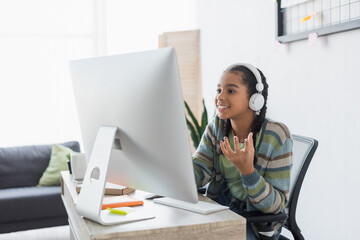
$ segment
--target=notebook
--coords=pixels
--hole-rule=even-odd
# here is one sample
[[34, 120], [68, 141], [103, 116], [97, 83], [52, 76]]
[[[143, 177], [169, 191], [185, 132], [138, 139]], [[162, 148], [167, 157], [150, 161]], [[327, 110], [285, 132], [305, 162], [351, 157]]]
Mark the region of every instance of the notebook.
[[162, 198], [157, 198], [153, 200], [153, 202], [182, 209], [186, 210], [203, 214], [207, 214], [224, 210], [229, 209], [229, 207], [227, 206], [223, 206], [216, 203], [212, 203], [201, 201], [196, 202], [198, 203], [191, 203], [174, 199], [166, 197]]
[[102, 209], [103, 210], [107, 208], [108, 207], [112, 208], [121, 207], [137, 206], [142, 205], [145, 203], [141, 200], [133, 198], [127, 195], [121, 195], [119, 196], [115, 196], [109, 197], [105, 196], [103, 200]]

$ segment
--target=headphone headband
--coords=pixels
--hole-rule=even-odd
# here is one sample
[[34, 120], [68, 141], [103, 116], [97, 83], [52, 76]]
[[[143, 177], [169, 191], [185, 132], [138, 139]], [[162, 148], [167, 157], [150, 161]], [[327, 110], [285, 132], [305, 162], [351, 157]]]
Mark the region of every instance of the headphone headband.
[[259, 93], [264, 89], [262, 88], [264, 88], [261, 80], [261, 76], [260, 73], [257, 68], [256, 68], [252, 65], [248, 63], [240, 63], [235, 65], [240, 65], [245, 67], [249, 69], [254, 75], [257, 81], [257, 83], [256, 88]]

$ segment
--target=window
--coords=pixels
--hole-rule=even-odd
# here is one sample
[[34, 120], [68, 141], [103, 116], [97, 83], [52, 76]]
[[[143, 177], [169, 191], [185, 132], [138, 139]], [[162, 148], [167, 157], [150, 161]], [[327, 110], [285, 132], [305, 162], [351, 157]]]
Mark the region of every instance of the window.
[[77, 122], [73, 120], [76, 113], [68, 67], [68, 60], [80, 58], [93, 57], [95, 52], [94, 15], [94, 6], [93, 1], [85, 0], [9, 0], [0, 2], [0, 105], [1, 113], [0, 130], [1, 134], [0, 141], [0, 146], [21, 145], [47, 143], [76, 139], [80, 139], [80, 134]]

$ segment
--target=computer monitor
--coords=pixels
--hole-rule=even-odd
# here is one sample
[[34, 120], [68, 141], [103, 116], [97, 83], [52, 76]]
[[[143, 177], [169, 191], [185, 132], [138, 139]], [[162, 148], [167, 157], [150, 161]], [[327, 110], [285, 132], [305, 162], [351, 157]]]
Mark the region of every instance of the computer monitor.
[[157, 50], [71, 61], [70, 69], [84, 148], [88, 161], [88, 166], [77, 206], [78, 212], [82, 215], [104, 224], [99, 218], [99, 214], [106, 181], [122, 185], [160, 195], [194, 203], [198, 202], [198, 196], [196, 187], [182, 95], [175, 50], [171, 48], [162, 48]]

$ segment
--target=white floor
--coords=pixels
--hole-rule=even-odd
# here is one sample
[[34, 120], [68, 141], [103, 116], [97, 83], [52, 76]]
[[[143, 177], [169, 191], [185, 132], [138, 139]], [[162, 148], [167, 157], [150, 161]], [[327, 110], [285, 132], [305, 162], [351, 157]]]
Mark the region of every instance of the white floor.
[[32, 230], [22, 231], [10, 233], [0, 234], [0, 240], [69, 240], [70, 238], [70, 232], [68, 224], [67, 226], [62, 226], [47, 228], [38, 229]]

